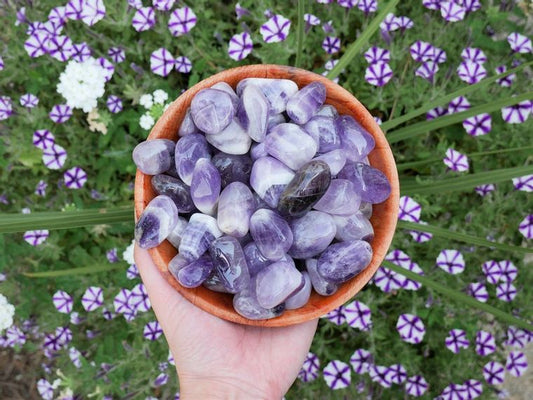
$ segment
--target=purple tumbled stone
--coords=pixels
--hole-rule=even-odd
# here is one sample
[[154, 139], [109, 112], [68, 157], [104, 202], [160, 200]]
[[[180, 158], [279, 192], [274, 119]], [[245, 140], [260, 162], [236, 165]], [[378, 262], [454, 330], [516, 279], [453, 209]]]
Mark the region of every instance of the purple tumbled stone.
[[179, 128], [178, 133], [180, 137], [190, 134], [194, 133], [198, 133], [199, 131], [194, 122], [191, 115], [191, 112], [190, 108], [188, 108]]
[[240, 244], [236, 238], [229, 236], [222, 236], [212, 242], [209, 246], [209, 250], [216, 272], [222, 283], [229, 292], [233, 293], [237, 293], [246, 288], [250, 282], [250, 276], [244, 253]]
[[362, 201], [360, 205], [359, 211], [368, 219], [370, 219], [372, 215], [373, 208], [372, 203], [364, 202]]
[[206, 158], [210, 160], [211, 156], [209, 152], [209, 148], [204, 135], [195, 133], [196, 134], [189, 134], [183, 137], [176, 143], [175, 154], [175, 159], [176, 169], [179, 176], [185, 184], [189, 185], [191, 184], [192, 176], [196, 163], [199, 159]]
[[345, 241], [364, 240], [370, 242], [374, 236], [374, 231], [372, 225], [369, 220], [365, 217], [361, 211], [358, 211], [352, 215], [346, 216], [334, 215], [333, 217], [336, 227], [336, 233], [335, 238], [340, 241]]
[[298, 169], [313, 158], [316, 153], [318, 146], [312, 137], [305, 132], [302, 128], [295, 124], [291, 123], [284, 123], [278, 125], [271, 129], [270, 133], [266, 137], [264, 142], [266, 150], [270, 155], [282, 162], [288, 167], [294, 170]]
[[220, 230], [226, 234], [239, 238], [243, 237], [248, 233], [250, 225], [250, 219], [255, 209], [255, 200], [253, 195], [248, 186], [241, 182], [232, 182], [220, 194], [218, 205], [217, 222]]
[[176, 249], [180, 247], [179, 246], [181, 242], [181, 238], [186, 226], [187, 226], [188, 222], [185, 218], [181, 217], [178, 217], [178, 220], [175, 227], [174, 228], [167, 237], [167, 239]]
[[213, 273], [204, 281], [202, 285], [212, 291], [224, 293], [230, 293], [223, 284], [221, 279], [215, 270], [213, 270]]
[[359, 273], [368, 266], [372, 258], [372, 248], [368, 242], [360, 240], [349, 242], [344, 242], [333, 244], [326, 249], [318, 259], [317, 270], [322, 277], [336, 283], [342, 283], [350, 279]]
[[193, 211], [195, 207], [190, 194], [190, 188], [182, 181], [178, 178], [162, 174], [152, 176], [151, 183], [153, 188], [157, 194], [169, 196], [174, 202], [177, 208], [179, 213], [188, 213]]
[[349, 161], [361, 161], [375, 148], [375, 140], [352, 116], [342, 115], [335, 119], [335, 123], [337, 130], [337, 132], [341, 139], [341, 147], [346, 150], [346, 156]]
[[195, 166], [192, 177], [190, 190], [191, 198], [195, 205], [202, 213], [211, 215], [215, 214], [217, 204], [221, 188], [221, 180], [219, 171], [217, 169], [209, 159], [201, 158], [203, 159], [198, 160]]
[[269, 260], [276, 261], [283, 257], [292, 245], [293, 239], [293, 235], [288, 223], [280, 215], [273, 211], [268, 209], [259, 209], [253, 213], [250, 219], [250, 229], [251, 235], [255, 243], [263, 255]]
[[165, 139], [154, 139], [139, 143], [133, 151], [133, 160], [138, 168], [144, 173], [150, 175], [154, 175], [163, 173], [169, 169], [174, 161], [174, 152], [175, 144], [173, 141]]
[[318, 146], [318, 153], [320, 154], [329, 152], [341, 148], [341, 141], [339, 136], [336, 131], [336, 127], [333, 118], [322, 116], [313, 116], [302, 128], [314, 139]]
[[265, 143], [263, 142], [261, 143], [256, 143], [252, 144], [251, 150], [250, 152], [250, 156], [253, 161], [255, 161], [260, 158], [269, 156], [268, 152], [266, 150]]
[[252, 141], [246, 131], [241, 125], [235, 117], [227, 127], [217, 134], [206, 134], [205, 137], [208, 142], [218, 150], [228, 154], [237, 155], [243, 155], [247, 153], [250, 148]]
[[308, 301], [310, 297], [311, 293], [312, 286], [310, 278], [308, 272], [303, 271], [302, 274], [304, 282], [304, 285], [294, 293], [286, 299], [285, 304], [286, 309], [296, 309], [304, 306]]
[[225, 92], [230, 96], [236, 111], [240, 102], [239, 98], [231, 86], [225, 82], [219, 82], [212, 86], [211, 85], [211, 89], [216, 89]]
[[291, 221], [290, 225], [293, 233], [293, 243], [288, 254], [297, 259], [304, 259], [312, 257], [319, 254], [327, 248], [335, 236], [336, 230], [335, 223], [330, 215], [319, 211], [310, 211], [302, 217]]
[[251, 242], [243, 247], [244, 253], [247, 263], [250, 274], [253, 278], [259, 271], [268, 265], [272, 263], [272, 261], [265, 257], [261, 252], [259, 248], [255, 242]]
[[215, 218], [201, 213], [195, 213], [190, 217], [188, 225], [185, 228], [181, 237], [181, 242], [179, 246], [179, 253], [189, 260], [192, 261], [199, 258], [208, 248], [212, 241], [223, 235], [219, 229]]
[[257, 142], [261, 142], [265, 139], [270, 108], [269, 103], [266, 98], [258, 87], [251, 85], [247, 85], [242, 92], [240, 104], [237, 110], [237, 116], [241, 125], [252, 139]]
[[316, 81], [307, 85], [301, 89], [295, 94], [289, 98], [286, 109], [289, 117], [298, 124], [304, 124], [310, 120], [324, 103], [326, 96], [326, 87], [320, 82]]
[[214, 165], [218, 170], [221, 176], [221, 182], [222, 188], [224, 188], [233, 182], [241, 182], [247, 184], [249, 183], [252, 165], [253, 163], [251, 158], [247, 155], [237, 155], [227, 154], [223, 152], [219, 152], [213, 156], [212, 161]]
[[335, 118], [339, 115], [335, 107], [331, 105], [327, 104], [325, 104], [317, 111], [316, 115], [319, 116], [323, 116], [328, 117]]
[[329, 296], [335, 293], [338, 289], [338, 285], [335, 283], [324, 278], [318, 273], [317, 269], [318, 259], [310, 258], [305, 260], [306, 268], [313, 287], [315, 291], [319, 294], [323, 296]]
[[214, 269], [213, 262], [209, 254], [205, 254], [198, 259], [179, 269], [175, 277], [182, 286], [189, 288], [194, 288], [199, 286], [210, 276]]
[[290, 97], [298, 91], [298, 87], [294, 81], [283, 79], [251, 78], [247, 78], [239, 82], [236, 90], [238, 95], [242, 95], [243, 89], [249, 85], [257, 86], [263, 93], [266, 98], [269, 102], [272, 115], [284, 112], [286, 109], [287, 103]]
[[178, 211], [175, 204], [169, 196], [159, 195], [150, 201], [141, 215], [135, 227], [135, 238], [140, 247], [144, 249], [152, 248], [157, 246], [164, 241], [177, 224], [178, 218]]
[[267, 132], [269, 132], [271, 128], [282, 123], [286, 123], [287, 122], [283, 113], [280, 113], [276, 114], [270, 114], [267, 123]]
[[235, 112], [235, 108], [230, 95], [223, 91], [215, 89], [203, 89], [195, 95], [191, 102], [191, 115], [196, 126], [202, 131], [208, 134], [215, 134], [219, 133], [227, 127], [233, 119]]
[[179, 270], [184, 267], [191, 263], [191, 260], [187, 259], [186, 257], [179, 253], [171, 259], [168, 265], [168, 269], [171, 274], [177, 279], [177, 275]]
[[323, 161], [328, 164], [332, 176], [336, 176], [344, 166], [346, 162], [345, 150], [341, 149], [336, 149], [316, 157], [312, 160], [318, 160]]
[[258, 303], [265, 308], [273, 308], [280, 304], [288, 297], [296, 291], [302, 284], [302, 274], [292, 265], [288, 262], [284, 261], [278, 261], [271, 264], [259, 271], [256, 277], [256, 292]]
[[274, 158], [270, 157], [261, 157], [253, 163], [250, 179], [250, 185], [255, 191], [261, 199], [265, 201], [269, 206], [273, 208], [277, 207], [281, 193], [282, 193], [287, 185], [294, 178], [294, 172], [287, 167], [281, 162]]
[[354, 185], [351, 181], [344, 179], [333, 179], [330, 184], [328, 189], [318, 202], [314, 205], [314, 209], [336, 215], [350, 215], [359, 210], [361, 199], [355, 189]]
[[346, 164], [345, 167], [338, 173], [338, 178], [350, 180], [353, 183], [356, 191], [361, 196], [361, 201], [375, 204], [383, 202], [389, 197], [391, 190], [390, 184], [386, 176], [379, 170], [368, 165], [359, 162]]
[[234, 308], [238, 313], [246, 318], [254, 320], [264, 319], [268, 319], [280, 316], [283, 312], [285, 308], [284, 304], [282, 303], [272, 308], [264, 308], [259, 303], [255, 291], [256, 284], [254, 279], [252, 279], [249, 286], [234, 296], [233, 303]]

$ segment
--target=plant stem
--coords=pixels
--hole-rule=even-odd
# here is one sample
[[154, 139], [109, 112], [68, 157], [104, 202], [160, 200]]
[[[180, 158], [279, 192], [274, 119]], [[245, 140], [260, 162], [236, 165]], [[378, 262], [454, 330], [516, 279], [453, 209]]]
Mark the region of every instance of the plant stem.
[[298, 0], [298, 17], [297, 40], [297, 50], [295, 64], [296, 67], [301, 67], [301, 60], [303, 51], [304, 31], [305, 24], [304, 17], [305, 0]]
[[22, 273], [22, 275], [32, 278], [53, 278], [63, 276], [89, 274], [93, 273], [110, 271], [115, 269], [124, 268], [124, 266], [120, 263], [114, 263], [116, 264], [105, 265], [91, 266], [76, 268], [57, 270], [50, 271], [36, 272], [31, 273], [27, 272]]

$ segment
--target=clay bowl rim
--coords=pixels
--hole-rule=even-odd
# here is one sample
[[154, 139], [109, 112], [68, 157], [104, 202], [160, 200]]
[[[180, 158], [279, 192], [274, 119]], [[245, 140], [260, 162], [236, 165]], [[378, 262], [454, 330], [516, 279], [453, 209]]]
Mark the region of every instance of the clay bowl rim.
[[[360, 124], [372, 134], [376, 142], [376, 146], [369, 156], [370, 164], [375, 166], [387, 176], [391, 185], [391, 194], [385, 202], [375, 205], [371, 219], [376, 234], [372, 243], [373, 257], [368, 267], [349, 281], [344, 283], [334, 295], [326, 297], [319, 295], [313, 291], [310, 301], [304, 307], [294, 310], [286, 310], [281, 316], [266, 320], [251, 320], [243, 317], [233, 310], [231, 295], [211, 291], [203, 287], [188, 289], [181, 286], [168, 271], [167, 264], [178, 251], [166, 240], [158, 246], [149, 250], [152, 259], [166, 280], [182, 295], [189, 301], [205, 311], [220, 318], [239, 324], [268, 327], [281, 327], [300, 323], [320, 317], [350, 300], [365, 286], [380, 266], [390, 246], [396, 227], [399, 204], [399, 181], [395, 161], [389, 145], [381, 129], [367, 109], [347, 90], [327, 78], [309, 71], [293, 67], [274, 65], [249, 65], [223, 71], [199, 82], [178, 97], [163, 114], [152, 129], [147, 139], [163, 138], [178, 139], [177, 132], [187, 109], [196, 93], [219, 82], [226, 82], [235, 88], [237, 82], [245, 78], [260, 78], [289, 79], [295, 81], [300, 88], [313, 81], [320, 81], [326, 86], [327, 92], [326, 104], [333, 104], [340, 113], [352, 115]], [[135, 217], [136, 222], [148, 203], [155, 195], [150, 184], [150, 177], [137, 170], [134, 189]]]

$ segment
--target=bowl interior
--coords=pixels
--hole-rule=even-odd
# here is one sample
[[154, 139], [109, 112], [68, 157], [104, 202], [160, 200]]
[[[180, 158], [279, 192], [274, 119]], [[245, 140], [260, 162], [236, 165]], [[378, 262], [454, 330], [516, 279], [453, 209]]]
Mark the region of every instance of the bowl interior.
[[[299, 323], [319, 317], [343, 304], [363, 288], [379, 267], [388, 250], [396, 227], [399, 197], [399, 182], [395, 163], [390, 147], [378, 125], [370, 114], [355, 97], [343, 88], [323, 76], [304, 70], [292, 67], [273, 65], [252, 65], [224, 71], [200, 82], [185, 92], [172, 103], [157, 122], [148, 136], [148, 140], [159, 138], [178, 140], [178, 129], [193, 97], [202, 89], [207, 88], [219, 82], [226, 82], [235, 89], [238, 82], [245, 78], [255, 77], [260, 78], [291, 79], [301, 88], [313, 81], [320, 81], [326, 86], [327, 92], [326, 104], [334, 106], [340, 114], [351, 115], [366, 129], [372, 134], [376, 142], [376, 146], [369, 156], [370, 164], [384, 173], [388, 178], [392, 188], [391, 195], [385, 202], [373, 206], [373, 213], [371, 219], [375, 234], [372, 244], [373, 258], [369, 266], [358, 275], [342, 285], [334, 295], [327, 297], [321, 296], [313, 291], [309, 302], [300, 309], [285, 311], [282, 316], [267, 320], [249, 320], [236, 313], [233, 308], [231, 295], [211, 291], [203, 287], [188, 289], [181, 286], [168, 271], [167, 264], [177, 254], [177, 250], [167, 241], [149, 251], [155, 263], [168, 282], [193, 304], [210, 313], [226, 320], [242, 324], [273, 327], [285, 326]], [[151, 185], [151, 177], [137, 170], [135, 185], [135, 219], [137, 220], [146, 206], [156, 195]]]

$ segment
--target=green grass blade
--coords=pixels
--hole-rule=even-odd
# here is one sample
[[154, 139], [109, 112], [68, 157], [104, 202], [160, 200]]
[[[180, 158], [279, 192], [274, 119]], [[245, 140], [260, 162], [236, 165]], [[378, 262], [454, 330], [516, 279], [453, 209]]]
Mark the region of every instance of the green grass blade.
[[533, 65], [533, 61], [524, 63], [517, 67], [492, 77], [484, 79], [475, 84], [466, 86], [454, 92], [427, 103], [423, 106], [406, 114], [383, 123], [381, 127], [384, 131], [389, 130], [405, 122], [424, 114], [434, 108], [449, 102], [457, 97], [469, 94], [479, 90], [508, 75], [518, 72], [526, 67]]
[[23, 232], [29, 230], [46, 229], [50, 230], [59, 229], [68, 229], [101, 224], [113, 224], [134, 221], [134, 214], [132, 206], [107, 209], [93, 209], [73, 211], [57, 212], [38, 212], [27, 214], [4, 214], [0, 219], [0, 233], [4, 233]]
[[492, 102], [477, 106], [463, 112], [453, 114], [444, 116], [428, 121], [424, 121], [395, 130], [387, 134], [387, 139], [389, 143], [393, 143], [420, 135], [424, 133], [461, 122], [467, 118], [484, 113], [488, 113], [499, 110], [504, 107], [513, 105], [525, 100], [533, 99], [533, 92], [529, 92], [518, 95], [496, 100]]
[[305, 4], [306, 0], [298, 0], [298, 15], [297, 38], [297, 49], [295, 63], [295, 67], [301, 67], [301, 60], [303, 51], [304, 31], [305, 24], [304, 15]]
[[429, 180], [424, 182], [402, 181], [400, 184], [401, 193], [406, 195], [419, 194], [438, 194], [451, 191], [462, 191], [472, 189], [479, 185], [493, 183], [497, 183], [533, 173], [533, 165], [519, 167], [498, 169], [498, 170], [487, 171], [460, 176], [436, 180]]
[[447, 287], [427, 277], [423, 276], [401, 267], [388, 261], [384, 261], [383, 266], [392, 270], [395, 272], [405, 276], [410, 279], [418, 282], [444, 295], [450, 299], [455, 301], [462, 305], [466, 305], [491, 314], [502, 321], [514, 326], [529, 330], [533, 330], [533, 325], [529, 323], [490, 305], [481, 302], [470, 296], [463, 293]]
[[124, 266], [119, 263], [105, 265], [91, 266], [76, 268], [48, 271], [28, 273], [21, 273], [25, 276], [32, 278], [52, 278], [64, 276], [79, 275], [110, 271], [115, 269], [124, 268]]
[[398, 220], [397, 228], [427, 232], [432, 234], [435, 236], [450, 240], [452, 240], [479, 246], [483, 246], [497, 249], [513, 253], [533, 253], [533, 248], [519, 247], [490, 241], [485, 239], [470, 235], [456, 232], [440, 227]]
[[380, 24], [399, 2], [399, 0], [391, 0], [371, 22], [368, 26], [353, 43], [349, 46], [347, 50], [335, 66], [326, 76], [330, 79], [336, 78], [348, 65], [378, 29]]

